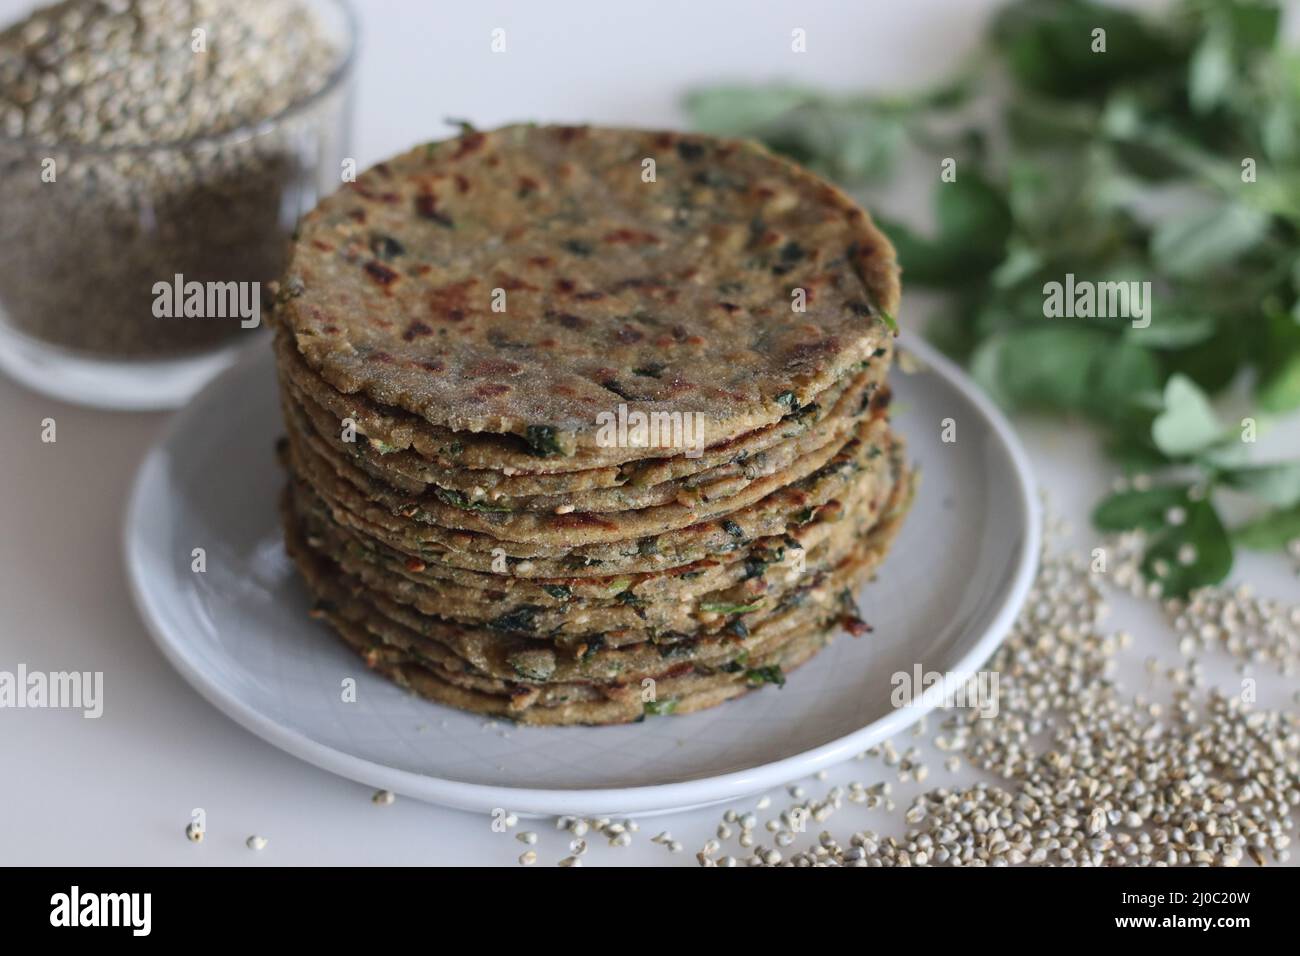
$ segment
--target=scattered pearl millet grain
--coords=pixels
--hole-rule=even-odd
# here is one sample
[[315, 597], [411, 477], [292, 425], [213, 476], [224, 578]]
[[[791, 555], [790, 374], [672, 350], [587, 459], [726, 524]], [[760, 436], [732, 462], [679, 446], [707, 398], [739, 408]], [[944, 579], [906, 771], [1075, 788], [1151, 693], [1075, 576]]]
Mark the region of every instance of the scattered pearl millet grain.
[[[1000, 780], [934, 789], [916, 796], [903, 815], [907, 828], [900, 837], [859, 830], [841, 842], [824, 830], [810, 848], [786, 855], [744, 840], [753, 828], [741, 829], [741, 848], [752, 849], [742, 866], [1103, 866], [1237, 866], [1247, 858], [1259, 865], [1288, 860], [1300, 790], [1300, 719], [1295, 714], [1254, 708], [1240, 698], [1203, 685], [1199, 663], [1162, 671], [1157, 661], [1147, 667], [1152, 679], [1167, 678], [1172, 702], [1166, 706], [1143, 695], [1128, 698], [1113, 679], [1115, 658], [1132, 637], [1107, 631], [1103, 580], [1082, 556], [1055, 553], [1050, 525], [1039, 573], [1018, 622], [986, 669], [1000, 674], [999, 713], [984, 718], [974, 709], [941, 712], [936, 747], [950, 753], [944, 767], [955, 771], [964, 761]], [[1182, 602], [1161, 602], [1177, 632], [1204, 646], [1215, 644], [1239, 658], [1270, 663], [1286, 674], [1296, 673], [1300, 610], [1254, 597], [1248, 589], [1209, 588]], [[1159, 598], [1142, 583], [1132, 556], [1142, 549], [1129, 541], [1111, 581], [1142, 596]], [[840, 808], [840, 787], [832, 788], [823, 801], [805, 800], [802, 788], [792, 784], [788, 791], [798, 802], [782, 818], [801, 808], [819, 822]], [[865, 753], [919, 780], [917, 752], [902, 754], [888, 740]], [[850, 802], [889, 806], [889, 784], [849, 784]], [[715, 865], [716, 839], [699, 854], [700, 865]], [[786, 829], [777, 844], [789, 844]]]

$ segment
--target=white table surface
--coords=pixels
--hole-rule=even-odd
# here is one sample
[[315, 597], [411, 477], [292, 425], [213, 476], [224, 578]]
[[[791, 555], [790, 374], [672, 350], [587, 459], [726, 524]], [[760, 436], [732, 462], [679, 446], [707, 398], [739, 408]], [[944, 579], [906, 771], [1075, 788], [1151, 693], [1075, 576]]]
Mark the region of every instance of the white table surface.
[[[370, 790], [289, 757], [230, 722], [189, 688], [155, 650], [129, 599], [119, 552], [122, 511], [135, 466], [166, 416], [99, 412], [60, 404], [0, 378], [0, 669], [104, 671], [105, 712], [98, 721], [60, 710], [0, 710], [0, 864], [512, 864], [525, 846], [491, 829], [489, 818], [400, 799], [388, 808], [371, 805]], [[990, 0], [919, 0], [859, 3], [662, 0], [658, 3], [359, 0], [364, 32], [358, 80], [356, 157], [362, 166], [444, 131], [442, 117], [465, 117], [484, 127], [519, 118], [675, 126], [679, 91], [691, 85], [721, 78], [790, 78], [847, 88], [900, 87], [940, 76], [973, 42]], [[1086, 427], [1019, 422], [1039, 479], [1053, 506], [1073, 522], [1079, 546], [1093, 546], [1085, 515], [1114, 475]], [[721, 811], [706, 810], [645, 820], [634, 846], [617, 850], [593, 843], [586, 865], [694, 864], [693, 852], [713, 833]], [[1151, 607], [1118, 599], [1113, 620], [1138, 636], [1118, 675], [1135, 692], [1148, 683], [1140, 662], [1152, 653], [1170, 665], [1179, 660], [1175, 640]], [[1236, 572], [1266, 594], [1297, 599], [1300, 585], [1285, 558], [1247, 555]], [[893, 816], [849, 806], [825, 824], [837, 834], [864, 827], [902, 833], [901, 811], [917, 786], [894, 785], [900, 809]], [[803, 781], [814, 794], [838, 782], [893, 780], [893, 772], [870, 759], [833, 770], [828, 782]], [[567, 853], [567, 839], [540, 820], [539, 864], [551, 864]], [[208, 839], [196, 846], [182, 836], [193, 807], [207, 812]], [[1261, 702], [1285, 703], [1292, 688], [1260, 672]], [[973, 779], [967, 770], [950, 776], [932, 754], [927, 787]], [[647, 839], [668, 828], [688, 849], [675, 857]], [[791, 54], [788, 39], [794, 26], [808, 30], [808, 54]], [[1229, 662], [1205, 659], [1210, 679], [1235, 680]], [[32, 6], [24, 0], [0, 0], [0, 23]], [[507, 54], [489, 53], [490, 30], [507, 28]], [[1300, 447], [1295, 427], [1260, 445]], [[58, 443], [40, 442], [41, 420], [57, 419]], [[268, 847], [256, 854], [243, 844], [253, 832], [269, 838]], [[919, 314], [921, 299], [911, 295], [902, 318]]]

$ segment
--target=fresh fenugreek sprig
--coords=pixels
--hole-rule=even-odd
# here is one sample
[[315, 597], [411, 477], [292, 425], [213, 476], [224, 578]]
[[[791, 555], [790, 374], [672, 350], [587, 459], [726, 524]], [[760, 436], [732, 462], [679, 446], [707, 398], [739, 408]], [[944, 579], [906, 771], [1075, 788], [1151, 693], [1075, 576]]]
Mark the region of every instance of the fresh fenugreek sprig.
[[[1107, 449], [1130, 473], [1156, 477], [1155, 486], [1119, 493], [1097, 508], [1097, 525], [1106, 530], [1145, 529], [1149, 534], [1143, 569], [1170, 596], [1217, 583], [1231, 571], [1234, 546], [1279, 550], [1300, 537], [1300, 461], [1252, 465], [1244, 452], [1268, 418], [1300, 408], [1300, 52], [1280, 44], [1281, 8], [1269, 0], [1187, 0], [1158, 21], [1086, 0], [1020, 0], [995, 17], [976, 67], [935, 91], [907, 97], [830, 96], [799, 88], [730, 86], [693, 92], [685, 103], [698, 127], [754, 137], [849, 186], [890, 184], [903, 148], [930, 151], [941, 174], [935, 197], [936, 232], [929, 236], [877, 215], [898, 250], [907, 283], [946, 292], [946, 309], [926, 327], [926, 334], [969, 365], [974, 376], [1008, 409], [1086, 416], [1105, 431]], [[1136, 283], [1150, 290], [1140, 323], [1129, 316], [1047, 308], [1048, 287], [1068, 278], [1081, 284]], [[1248, 380], [1254, 405], [1245, 420], [1228, 428], [1215, 418], [1206, 396]], [[1259, 503], [1259, 517], [1229, 532], [1215, 502], [1222, 490], [1244, 493]], [[991, 118], [963, 108], [974, 92], [1005, 87]]]

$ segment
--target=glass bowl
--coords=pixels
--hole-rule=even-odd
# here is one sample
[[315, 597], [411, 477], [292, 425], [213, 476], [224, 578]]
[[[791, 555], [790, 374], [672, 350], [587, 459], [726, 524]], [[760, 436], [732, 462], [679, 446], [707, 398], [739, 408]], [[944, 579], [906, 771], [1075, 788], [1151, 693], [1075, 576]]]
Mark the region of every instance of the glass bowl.
[[339, 56], [323, 87], [265, 120], [226, 132], [162, 145], [103, 148], [78, 144], [63, 146], [0, 137], [0, 366], [13, 378], [42, 393], [76, 403], [114, 409], [161, 409], [177, 407], [232, 361], [252, 336], [261, 335], [270, 299], [268, 285], [280, 275], [296, 220], [339, 184], [348, 150], [356, 26], [347, 0], [304, 0]]

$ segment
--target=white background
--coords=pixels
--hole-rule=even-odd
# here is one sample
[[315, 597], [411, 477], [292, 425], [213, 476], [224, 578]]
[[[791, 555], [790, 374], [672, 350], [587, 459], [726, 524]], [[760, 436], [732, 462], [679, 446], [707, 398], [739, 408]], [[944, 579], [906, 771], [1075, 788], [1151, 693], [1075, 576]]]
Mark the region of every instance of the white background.
[[[119, 553], [121, 515], [134, 467], [165, 421], [164, 416], [98, 412], [61, 405], [0, 379], [0, 670], [104, 670], [106, 706], [99, 721], [60, 711], [0, 710], [0, 864], [512, 864], [525, 846], [490, 830], [488, 818], [401, 800], [389, 807], [372, 806], [369, 789], [299, 762], [242, 730], [192, 692], [157, 653], [130, 602]], [[463, 117], [485, 127], [513, 120], [561, 120], [679, 126], [678, 95], [692, 85], [722, 79], [792, 79], [842, 88], [901, 89], [943, 76], [975, 43], [990, 0], [910, 0], [899, 2], [710, 0], [498, 2], [363, 1], [354, 152], [362, 166], [445, 132], [444, 117]], [[1088, 429], [1020, 421], [1042, 488], [1076, 526], [1078, 544], [1091, 547], [1086, 512], [1113, 477]], [[644, 821], [635, 845], [619, 850], [593, 845], [586, 864], [688, 863], [719, 820], [717, 810]], [[1173, 639], [1152, 608], [1119, 600], [1115, 620], [1140, 634], [1119, 678], [1132, 691], [1146, 687], [1143, 658], [1153, 653], [1170, 665], [1180, 660]], [[1296, 600], [1300, 588], [1285, 559], [1246, 556], [1237, 573], [1265, 593]], [[891, 818], [847, 808], [826, 825], [840, 836], [865, 825], [900, 834], [909, 788], [895, 785], [900, 810]], [[892, 772], [869, 760], [832, 771], [830, 783], [804, 782], [814, 793], [837, 781], [894, 779]], [[541, 863], [552, 864], [568, 851], [548, 821], [539, 821]], [[188, 844], [182, 832], [195, 806], [207, 812], [209, 833], [203, 845]], [[675, 858], [645, 838], [667, 827], [689, 850]], [[1263, 696], [1281, 702], [1292, 689], [1260, 673]], [[32, 5], [22, 0], [0, 0], [0, 22], [8, 22]], [[947, 774], [934, 756], [927, 787], [971, 778]], [[58, 443], [40, 442], [40, 421], [50, 415], [58, 421]], [[508, 53], [489, 52], [490, 30], [507, 29]], [[808, 53], [790, 53], [790, 30], [807, 30]], [[1224, 662], [1206, 661], [1212, 678], [1235, 679]], [[904, 326], [920, 312], [919, 296], [905, 297]], [[260, 854], [244, 848], [252, 832], [270, 839]]]

